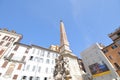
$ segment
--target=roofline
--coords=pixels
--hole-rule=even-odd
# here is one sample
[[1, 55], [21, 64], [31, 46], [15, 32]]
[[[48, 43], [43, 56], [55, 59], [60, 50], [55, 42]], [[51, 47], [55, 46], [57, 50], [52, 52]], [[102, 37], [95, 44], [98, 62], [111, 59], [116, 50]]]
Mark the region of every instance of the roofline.
[[104, 47], [102, 50], [105, 49], [110, 46], [116, 43], [114, 42], [109, 45]]
[[50, 49], [39, 46], [32, 44], [31, 43], [31, 48], [32, 46], [35, 47], [43, 49], [50, 51], [55, 52], [59, 54], [59, 52], [51, 50]]
[[111, 37], [115, 34], [119, 32], [120, 32], [120, 28], [119, 26], [116, 30], [109, 34], [107, 35], [110, 37]]
[[11, 34], [17, 36], [19, 36], [22, 40], [23, 35], [18, 33], [6, 30], [2, 29], [0, 29], [1, 32]]
[[24, 43], [15, 42], [14, 45], [18, 44], [19, 45], [20, 45], [31, 48], [31, 46], [30, 45], [22, 44]]

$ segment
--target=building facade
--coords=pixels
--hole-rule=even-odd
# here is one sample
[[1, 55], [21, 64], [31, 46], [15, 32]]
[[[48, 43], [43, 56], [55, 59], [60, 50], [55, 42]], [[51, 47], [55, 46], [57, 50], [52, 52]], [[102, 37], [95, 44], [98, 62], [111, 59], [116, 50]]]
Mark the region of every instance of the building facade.
[[53, 80], [53, 73], [55, 64], [55, 60], [59, 55], [59, 48], [60, 47], [51, 45], [50, 49], [45, 48], [35, 45], [28, 45], [20, 43], [22, 36], [21, 34], [18, 34], [14, 31], [9, 31], [6, 29], [1, 29], [0, 32], [0, 80]]
[[103, 51], [105, 55], [111, 63], [115, 68], [116, 71], [119, 75], [120, 77], [120, 28], [116, 29], [113, 33], [109, 34], [109, 36], [112, 40], [114, 42], [109, 45], [103, 48], [102, 51]]
[[119, 77], [117, 73], [116, 73], [115, 69], [109, 61], [104, 54], [101, 49], [103, 49], [104, 46], [100, 44], [97, 43], [93, 45], [88, 48], [82, 52], [81, 51], [81, 55], [83, 62], [83, 63], [85, 67], [86, 73], [90, 80], [120, 80], [118, 79]]
[[21, 40], [22, 36], [21, 34], [18, 34], [14, 31], [9, 31], [6, 29], [0, 29], [0, 59], [4, 58], [4, 56], [8, 53], [7, 50], [8, 52], [11, 47], [11, 45], [12, 47], [15, 42], [19, 42]]
[[[9, 61], [11, 60], [6, 59], [7, 55], [11, 52], [11, 50], [13, 47], [15, 43], [15, 42], [19, 42], [21, 40], [22, 36], [23, 35], [19, 34], [12, 30], [13, 31], [9, 31], [6, 29], [0, 29], [0, 79], [3, 80], [9, 80], [10, 77], [13, 77], [13, 75], [11, 75], [11, 72], [13, 72], [13, 68], [15, 67], [15, 63], [14, 65], [13, 62]], [[11, 55], [9, 58], [10, 58], [13, 56]], [[19, 65], [19, 64], [20, 63], [16, 64]]]
[[27, 45], [20, 43], [15, 42], [13, 46], [11, 46], [11, 49], [10, 49], [8, 54], [6, 55], [5, 56], [3, 60], [4, 62], [2, 64], [1, 68], [3, 71], [1, 77], [2, 80], [20, 80], [21, 78], [21, 74], [24, 67], [27, 59], [28, 57], [28, 52], [31, 47]]
[[31, 49], [29, 53], [28, 58], [26, 61], [25, 67], [24, 68], [22, 72], [22, 80], [53, 80], [53, 73], [55, 64], [55, 60], [59, 55], [58, 53], [49, 49], [44, 48], [39, 46], [33, 45], [31, 45]]

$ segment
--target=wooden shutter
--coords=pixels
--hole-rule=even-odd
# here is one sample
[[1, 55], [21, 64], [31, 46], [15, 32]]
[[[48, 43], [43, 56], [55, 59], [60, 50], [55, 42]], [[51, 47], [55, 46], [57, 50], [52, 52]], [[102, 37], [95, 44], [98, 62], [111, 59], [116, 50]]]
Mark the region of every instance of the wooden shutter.
[[19, 47], [18, 45], [14, 48], [15, 52]]
[[5, 61], [2, 66], [3, 68], [7, 68], [6, 67], [8, 63], [8, 61]]
[[10, 44], [10, 42], [9, 42], [4, 46], [7, 46], [7, 48]]
[[0, 44], [1, 45], [5, 42], [3, 41], [1, 41]]
[[11, 53], [9, 57], [7, 58], [10, 59], [13, 57], [14, 53]]
[[4, 49], [0, 50], [0, 56], [3, 54], [4, 50], [2, 50]]
[[11, 63], [8, 69], [5, 74], [6, 75], [11, 75], [15, 67], [15, 64], [13, 63]]
[[17, 79], [18, 75], [14, 75], [13, 78], [13, 79]]
[[22, 64], [19, 64], [17, 69], [20, 70], [21, 70]]

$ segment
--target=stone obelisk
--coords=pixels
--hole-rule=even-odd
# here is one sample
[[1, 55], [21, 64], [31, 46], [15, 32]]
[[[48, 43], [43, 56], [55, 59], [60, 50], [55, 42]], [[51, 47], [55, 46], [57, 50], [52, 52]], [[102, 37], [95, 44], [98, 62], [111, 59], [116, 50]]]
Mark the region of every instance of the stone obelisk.
[[61, 35], [60, 40], [60, 56], [59, 56], [57, 60], [56, 58], [56, 64], [55, 68], [54, 75], [55, 80], [83, 80], [82, 77], [82, 70], [80, 70], [77, 59], [78, 59], [72, 52], [69, 46], [69, 44], [66, 33], [64, 26], [64, 24], [61, 20], [60, 23], [60, 37]]

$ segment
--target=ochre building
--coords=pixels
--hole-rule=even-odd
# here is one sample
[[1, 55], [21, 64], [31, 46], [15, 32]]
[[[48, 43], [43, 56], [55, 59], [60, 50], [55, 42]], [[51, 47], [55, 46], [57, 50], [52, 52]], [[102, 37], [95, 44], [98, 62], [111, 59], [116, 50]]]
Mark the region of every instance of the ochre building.
[[103, 48], [102, 52], [103, 51], [105, 55], [114, 67], [115, 67], [116, 71], [120, 77], [120, 28], [117, 29], [112, 33], [108, 35], [112, 40], [114, 42], [104, 48]]

